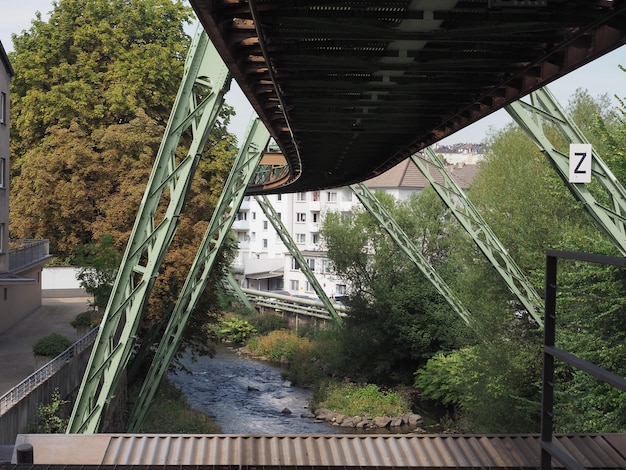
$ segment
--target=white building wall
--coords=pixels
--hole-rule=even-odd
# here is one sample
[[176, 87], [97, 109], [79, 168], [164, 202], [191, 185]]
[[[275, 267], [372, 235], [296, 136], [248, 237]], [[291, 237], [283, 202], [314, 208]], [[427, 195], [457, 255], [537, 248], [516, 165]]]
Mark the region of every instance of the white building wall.
[[[240, 211], [240, 216], [233, 226], [239, 241], [239, 254], [233, 265], [243, 287], [247, 287], [264, 290], [285, 290], [294, 295], [316, 296], [315, 292], [303, 273], [295, 264], [293, 258], [259, 205], [253, 197], [246, 197]], [[320, 233], [325, 215], [329, 212], [349, 212], [356, 206], [362, 206], [348, 186], [326, 190], [267, 196], [275, 211], [280, 214], [281, 221], [308, 263], [312, 263], [317, 280], [329, 297], [345, 295], [346, 283], [329, 272], [329, 263]], [[283, 273], [282, 286], [260, 280], [263, 270], [270, 271], [282, 259]], [[406, 198], [410, 193], [394, 188], [387, 191], [397, 198]]]

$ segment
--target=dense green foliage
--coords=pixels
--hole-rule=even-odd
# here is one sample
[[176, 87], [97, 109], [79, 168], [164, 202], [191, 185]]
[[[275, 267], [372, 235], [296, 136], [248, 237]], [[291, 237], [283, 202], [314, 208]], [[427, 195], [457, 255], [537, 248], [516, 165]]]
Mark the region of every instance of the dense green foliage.
[[70, 347], [73, 343], [70, 339], [58, 333], [51, 333], [51, 334], [41, 338], [33, 345], [33, 354], [41, 356], [56, 357]]
[[[338, 344], [343, 348], [343, 362], [336, 365], [336, 373], [360, 382], [393, 383], [410, 383], [413, 372], [437, 352], [451, 349], [456, 343], [461, 321], [421, 272], [403, 253], [369, 214], [361, 210], [354, 210], [349, 218], [331, 213], [326, 216], [323, 228], [323, 235], [337, 273], [354, 287], [350, 300], [350, 308], [345, 321], [346, 327], [337, 331], [339, 338]], [[436, 223], [436, 219], [441, 216], [442, 206], [431, 193], [425, 197], [413, 197], [405, 202], [396, 202], [389, 196], [378, 194], [379, 198], [405, 230], [424, 250], [433, 263], [442, 266], [450, 246], [458, 236], [454, 227]]]
[[[423, 394], [455, 408], [458, 426], [463, 430], [478, 432], [538, 432], [540, 407], [541, 335], [490, 267], [479, 256], [472, 244], [463, 244], [457, 259], [473, 270], [460, 270], [454, 284], [482, 326], [481, 335], [474, 343], [448, 354], [438, 355], [416, 374], [415, 385]], [[470, 194], [472, 200], [538, 291], [542, 293], [546, 249], [560, 249], [618, 255], [617, 251], [574, 199], [548, 162], [520, 129], [512, 125], [489, 137], [485, 159]], [[568, 263], [561, 263], [564, 270], [559, 280], [558, 316], [559, 320], [557, 340], [560, 347], [619, 373], [623, 358], [624, 273], [615, 269], [581, 263], [568, 267]], [[607, 432], [626, 429], [624, 395], [599, 384], [586, 374], [572, 371], [558, 362], [555, 421], [558, 432]], [[608, 135], [623, 133], [624, 124], [606, 105], [606, 98], [592, 99], [586, 92], [578, 92], [571, 100], [569, 111], [603, 157], [607, 151]], [[616, 174], [624, 174], [625, 162], [610, 152], [607, 160]], [[549, 129], [553, 140], [567, 153], [565, 142]], [[605, 196], [593, 182], [589, 187], [601, 202]]]

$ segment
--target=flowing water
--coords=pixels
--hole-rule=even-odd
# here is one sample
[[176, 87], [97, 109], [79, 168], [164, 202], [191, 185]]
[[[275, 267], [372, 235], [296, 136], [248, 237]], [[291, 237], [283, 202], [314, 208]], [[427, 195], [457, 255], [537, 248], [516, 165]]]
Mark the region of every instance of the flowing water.
[[[205, 413], [220, 425], [224, 434], [326, 434], [345, 433], [347, 429], [334, 426], [308, 418], [304, 418], [300, 415], [309, 413], [308, 404], [311, 397], [311, 391], [293, 386], [281, 377], [281, 368], [238, 354], [226, 345], [218, 345], [216, 357], [200, 357], [193, 361], [189, 355], [185, 355], [181, 362], [189, 372], [170, 373], [169, 378], [184, 394], [189, 404], [193, 409]], [[292, 412], [287, 414], [285, 408]]]

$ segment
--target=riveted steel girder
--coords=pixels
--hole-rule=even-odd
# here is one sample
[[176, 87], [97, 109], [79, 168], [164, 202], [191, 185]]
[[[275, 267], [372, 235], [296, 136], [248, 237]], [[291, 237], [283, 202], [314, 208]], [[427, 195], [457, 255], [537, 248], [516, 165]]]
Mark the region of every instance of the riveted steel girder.
[[472, 322], [471, 314], [433, 267], [393, 218], [376, 197], [363, 183], [349, 186], [353, 192], [359, 199], [366, 209], [387, 232], [397, 245], [405, 253], [437, 290], [447, 301], [453, 309], [462, 319], [467, 324], [471, 326]]
[[[134, 340], [144, 308], [158, 274], [158, 270], [175, 233], [179, 216], [188, 194], [192, 179], [210, 131], [216, 120], [231, 79], [226, 67], [204, 31], [199, 31], [193, 39], [185, 65], [184, 74], [146, 190], [123, 258], [75, 404], [67, 429], [68, 433], [98, 433], [101, 421], [131, 355]], [[178, 159], [176, 152], [182, 132], [191, 132], [192, 141], [186, 156]], [[166, 207], [164, 217], [157, 218], [160, 202]]]
[[274, 209], [266, 196], [254, 196], [261, 207], [264, 213], [293, 257], [295, 258], [301, 270], [309, 282], [313, 287], [320, 300], [331, 315], [336, 324], [342, 324], [343, 320], [328, 297], [300, 251], [282, 222], [278, 214]]
[[626, 191], [622, 185], [597, 153], [593, 150], [592, 159], [592, 176], [604, 192], [612, 207], [608, 207], [599, 202], [591, 192], [585, 183], [569, 183], [569, 155], [557, 149], [544, 132], [543, 123], [548, 122], [554, 124], [570, 143], [588, 143], [586, 138], [573, 122], [546, 87], [531, 93], [531, 103], [519, 101], [507, 106], [506, 110], [536, 144], [553, 165], [562, 179], [576, 199], [580, 201], [597, 224], [609, 237], [624, 256], [626, 256], [626, 233], [624, 227], [626, 220]]
[[[511, 291], [523, 305], [539, 326], [543, 325], [543, 303], [541, 298], [529, 281], [475, 207], [447, 170], [444, 163], [429, 146], [421, 153], [414, 154], [411, 158], [430, 183], [433, 188], [471, 237], [479, 248], [491, 263]], [[442, 178], [443, 182], [438, 182], [430, 168], [435, 168]]]
[[129, 419], [128, 432], [136, 432], [144, 420], [158, 386], [180, 344], [184, 328], [199, 298], [206, 286], [209, 275], [218, 253], [230, 231], [244, 196], [247, 187], [261, 159], [263, 153], [269, 141], [269, 132], [257, 118], [249, 128], [247, 138], [240, 150], [225, 185], [202, 242], [178, 299], [140, 392], [137, 401]]
[[254, 307], [248, 298], [245, 293], [239, 285], [233, 275], [232, 271], [228, 270], [225, 277], [225, 287], [229, 290], [233, 291], [239, 301], [248, 309], [252, 311], [254, 310]]

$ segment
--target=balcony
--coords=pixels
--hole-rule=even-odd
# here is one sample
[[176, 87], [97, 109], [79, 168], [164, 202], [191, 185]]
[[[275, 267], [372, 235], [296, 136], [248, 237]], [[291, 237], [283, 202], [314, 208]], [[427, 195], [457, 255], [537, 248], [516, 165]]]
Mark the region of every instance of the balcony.
[[9, 272], [16, 272], [34, 264], [48, 260], [51, 256], [49, 252], [49, 240], [41, 239], [16, 239], [10, 241], [9, 260]]

